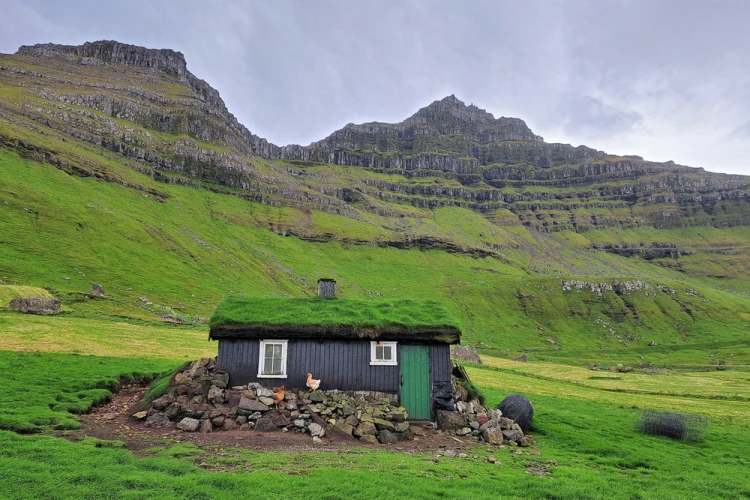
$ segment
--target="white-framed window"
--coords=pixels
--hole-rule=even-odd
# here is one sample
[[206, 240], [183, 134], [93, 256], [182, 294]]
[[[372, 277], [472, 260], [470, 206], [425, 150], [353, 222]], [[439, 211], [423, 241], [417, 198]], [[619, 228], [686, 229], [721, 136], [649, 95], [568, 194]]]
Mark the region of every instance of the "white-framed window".
[[258, 378], [287, 378], [287, 340], [261, 340], [260, 342]]
[[397, 342], [383, 342], [371, 341], [371, 358], [370, 365], [397, 365]]

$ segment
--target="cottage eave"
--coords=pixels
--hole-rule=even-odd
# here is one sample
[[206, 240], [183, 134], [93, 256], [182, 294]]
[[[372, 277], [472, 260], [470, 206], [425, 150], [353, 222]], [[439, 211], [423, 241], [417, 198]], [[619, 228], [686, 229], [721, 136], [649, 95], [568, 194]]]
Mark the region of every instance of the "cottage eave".
[[271, 337], [290, 339], [345, 340], [413, 341], [442, 343], [447, 344], [456, 344], [460, 342], [460, 330], [451, 328], [439, 329], [431, 328], [421, 329], [417, 328], [409, 329], [385, 328], [387, 329], [367, 328], [337, 327], [311, 326], [282, 327], [246, 325], [232, 325], [210, 328], [209, 335], [209, 340], [230, 339], [263, 339]]

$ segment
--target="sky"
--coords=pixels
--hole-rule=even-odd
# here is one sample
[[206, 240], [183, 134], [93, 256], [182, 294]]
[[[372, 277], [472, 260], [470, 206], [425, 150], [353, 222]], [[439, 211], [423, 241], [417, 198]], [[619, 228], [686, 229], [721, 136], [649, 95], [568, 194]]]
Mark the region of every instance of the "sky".
[[276, 144], [309, 144], [352, 122], [399, 122], [433, 101], [452, 94], [497, 116], [519, 117], [548, 142], [582, 144], [614, 154], [636, 154], [653, 161], [671, 161], [712, 171], [750, 175], [750, 0], [527, 0], [523, 1], [445, 0], [213, 0], [103, 2], [99, 0], [4, 0], [0, 20], [0, 53], [14, 53], [20, 45], [49, 42], [69, 44], [105, 39], [154, 48], [170, 48], [184, 53], [190, 71], [219, 90], [230, 111], [252, 132]]

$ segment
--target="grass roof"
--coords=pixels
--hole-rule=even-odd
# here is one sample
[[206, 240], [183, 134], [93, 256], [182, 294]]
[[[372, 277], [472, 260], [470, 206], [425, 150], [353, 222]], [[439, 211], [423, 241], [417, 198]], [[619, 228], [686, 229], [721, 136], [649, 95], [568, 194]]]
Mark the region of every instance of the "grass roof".
[[331, 298], [249, 298], [227, 297], [218, 306], [210, 321], [211, 329], [292, 330], [315, 331], [323, 333], [335, 333], [345, 331], [361, 334], [427, 332], [448, 334], [457, 341], [460, 331], [458, 324], [438, 302], [407, 299], [401, 300], [366, 300]]

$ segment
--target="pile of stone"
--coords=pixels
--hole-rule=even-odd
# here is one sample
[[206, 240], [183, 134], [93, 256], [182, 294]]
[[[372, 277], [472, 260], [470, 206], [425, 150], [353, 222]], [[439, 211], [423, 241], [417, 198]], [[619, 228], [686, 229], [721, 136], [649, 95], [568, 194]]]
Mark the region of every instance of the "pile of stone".
[[490, 444], [499, 445], [503, 444], [523, 447], [530, 446], [534, 441], [533, 436], [524, 434], [520, 426], [510, 418], [504, 417], [501, 411], [486, 408], [476, 399], [468, 401], [467, 392], [457, 379], [453, 376], [453, 382], [455, 407], [455, 411], [441, 410], [436, 411], [436, 418], [438, 429], [453, 432], [459, 436], [474, 436]]
[[364, 442], [389, 444], [412, 439], [413, 434], [408, 421], [408, 414], [405, 408], [394, 402], [396, 398], [382, 393], [368, 393], [362, 392], [346, 393], [333, 390], [324, 392], [320, 391], [298, 394], [302, 401], [309, 402], [306, 408], [320, 417], [340, 431]]
[[243, 431], [271, 432], [275, 431], [308, 433], [318, 443], [329, 431], [343, 433], [365, 442], [390, 444], [413, 438], [413, 434], [407, 421], [408, 415], [405, 408], [394, 403], [394, 397], [380, 393], [347, 393], [336, 391], [284, 391], [284, 399], [275, 404], [274, 391], [256, 383], [228, 388], [229, 373], [216, 370], [216, 358], [198, 360], [188, 364], [176, 373], [169, 383], [165, 394], [148, 404], [148, 408], [134, 414], [134, 418], [145, 421], [147, 427], [163, 429], [179, 429], [186, 432]]

